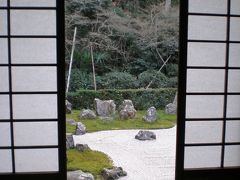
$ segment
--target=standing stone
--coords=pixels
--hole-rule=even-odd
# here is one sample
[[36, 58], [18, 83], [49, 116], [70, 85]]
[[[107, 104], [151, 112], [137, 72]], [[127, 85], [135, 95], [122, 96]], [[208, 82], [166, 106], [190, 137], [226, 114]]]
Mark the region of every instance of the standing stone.
[[97, 98], [95, 98], [95, 105], [96, 111], [98, 116], [100, 116], [100, 118], [104, 118], [108, 119], [114, 116], [115, 115], [116, 107], [116, 106], [113, 100], [101, 100]]
[[134, 107], [130, 105], [126, 105], [119, 113], [120, 119], [130, 119], [128, 118], [133, 119], [135, 116], [137, 111], [136, 111]]
[[111, 169], [104, 168], [101, 173], [104, 179], [105, 180], [113, 180], [118, 179], [123, 176], [127, 176], [127, 173], [124, 171], [123, 171], [122, 167], [114, 167]]
[[176, 114], [177, 112], [177, 93], [176, 93], [173, 103], [171, 103], [167, 105], [166, 105], [165, 109], [165, 113], [168, 114]]
[[124, 100], [120, 106], [120, 111], [119, 113], [120, 119], [129, 119], [129, 118], [131, 119], [135, 117], [137, 111], [135, 109], [133, 104], [131, 100]]
[[81, 113], [80, 114], [80, 118], [85, 119], [95, 119], [96, 117], [96, 115], [92, 110], [88, 109], [83, 109]]
[[73, 137], [71, 133], [67, 133], [66, 136], [66, 148], [69, 149], [75, 148], [74, 147], [74, 141]]
[[86, 144], [76, 144], [76, 149], [82, 152], [88, 150], [90, 150], [89, 146]]
[[76, 126], [75, 136], [76, 135], [82, 135], [86, 133], [86, 128], [84, 124], [80, 122], [78, 122]]
[[157, 113], [156, 108], [152, 106], [153, 107], [150, 107], [147, 111], [146, 115], [143, 117], [144, 121], [148, 122], [152, 123], [150, 122], [155, 122], [157, 119]]
[[156, 138], [156, 136], [154, 132], [148, 131], [139, 131], [137, 135], [136, 134], [135, 139], [142, 140], [155, 140]]
[[78, 171], [71, 171], [67, 172], [67, 180], [94, 180], [94, 176], [92, 174], [83, 172], [80, 170], [76, 170]]
[[72, 111], [72, 105], [67, 99], [65, 102], [66, 109], [66, 113], [70, 114]]

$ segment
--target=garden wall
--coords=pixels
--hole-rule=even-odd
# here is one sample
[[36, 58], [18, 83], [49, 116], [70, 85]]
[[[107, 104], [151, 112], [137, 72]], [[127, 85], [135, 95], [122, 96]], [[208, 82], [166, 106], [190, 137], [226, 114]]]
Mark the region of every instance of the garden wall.
[[94, 98], [98, 98], [103, 100], [107, 100], [111, 99], [114, 100], [117, 106], [118, 107], [124, 99], [130, 99], [133, 101], [134, 105], [137, 110], [145, 110], [149, 108], [150, 106], [154, 106], [158, 109], [160, 109], [164, 108], [167, 104], [172, 102], [174, 98], [177, 89], [175, 88], [163, 88], [161, 89], [134, 89], [120, 90], [116, 89], [106, 90], [96, 90], [98, 91], [90, 90], [78, 90], [77, 92], [69, 93], [67, 95], [67, 99], [73, 104], [73, 108], [75, 109], [79, 109], [88, 108], [93, 109], [94, 107]]

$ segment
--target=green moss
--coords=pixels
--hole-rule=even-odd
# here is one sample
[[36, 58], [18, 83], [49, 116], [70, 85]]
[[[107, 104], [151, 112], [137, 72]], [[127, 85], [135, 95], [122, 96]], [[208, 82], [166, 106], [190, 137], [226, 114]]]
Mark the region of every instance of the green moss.
[[88, 150], [88, 151], [81, 152], [75, 149], [72, 149], [67, 151], [67, 159], [68, 157], [67, 165], [67, 169], [68, 171], [79, 170], [93, 174], [96, 179], [100, 179], [101, 170], [104, 168], [110, 168], [113, 166], [112, 161], [107, 155], [101, 152], [97, 151]]
[[[76, 121], [80, 121], [86, 126], [87, 130], [87, 132], [93, 132], [105, 130], [129, 129], [162, 129], [169, 128], [173, 127], [176, 123], [176, 115], [173, 115], [165, 114], [163, 110], [159, 110], [157, 111], [158, 115], [158, 118], [156, 122], [152, 123], [148, 123], [144, 121], [143, 121], [142, 117], [145, 115], [146, 111], [138, 111], [136, 116], [134, 119], [124, 120], [120, 120], [117, 116], [113, 121], [103, 120], [102, 120], [98, 118], [93, 120], [94, 119], [88, 119], [80, 120], [79, 116], [80, 112], [79, 110], [75, 110], [71, 113], [73, 114], [68, 114], [67, 117], [69, 119], [73, 119]], [[67, 132], [70, 133], [74, 133], [75, 129], [75, 126], [70, 126], [72, 125], [67, 124]]]

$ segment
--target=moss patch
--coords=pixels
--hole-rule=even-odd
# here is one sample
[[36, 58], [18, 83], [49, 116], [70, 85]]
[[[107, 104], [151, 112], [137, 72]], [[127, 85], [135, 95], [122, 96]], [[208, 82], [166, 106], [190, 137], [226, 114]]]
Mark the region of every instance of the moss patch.
[[[71, 113], [73, 114], [68, 114], [67, 117], [69, 119], [73, 119], [76, 121], [80, 121], [86, 126], [87, 130], [87, 132], [93, 132], [105, 130], [110, 130], [131, 129], [162, 129], [169, 128], [173, 127], [176, 123], [176, 115], [173, 115], [165, 114], [163, 110], [159, 110], [157, 111], [158, 115], [158, 120], [153, 123], [148, 123], [144, 121], [143, 121], [142, 117], [145, 115], [146, 111], [138, 111], [136, 116], [134, 119], [124, 120], [120, 120], [118, 116], [113, 120], [112, 121], [104, 120], [98, 119], [100, 118], [94, 119], [83, 119], [85, 120], [79, 118], [80, 111], [79, 110], [75, 110]], [[75, 129], [75, 126], [72, 126], [67, 123], [67, 132], [70, 133], [74, 133]]]

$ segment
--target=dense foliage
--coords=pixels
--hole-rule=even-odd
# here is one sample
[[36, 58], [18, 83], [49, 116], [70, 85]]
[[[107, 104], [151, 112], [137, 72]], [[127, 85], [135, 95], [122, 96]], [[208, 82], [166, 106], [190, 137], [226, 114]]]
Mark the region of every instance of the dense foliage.
[[152, 106], [154, 106], [158, 109], [160, 108], [164, 108], [167, 104], [172, 102], [176, 92], [176, 88], [166, 88], [162, 89], [151, 89], [145, 90], [145, 89], [123, 90], [115, 89], [109, 90], [100, 90], [96, 91], [92, 90], [80, 90], [76, 92], [68, 93], [68, 100], [73, 104], [73, 108], [76, 109], [82, 109], [87, 108], [94, 109], [94, 98], [107, 99], [105, 100], [110, 99], [114, 100], [117, 106], [117, 107], [121, 104], [124, 99], [130, 99], [133, 101], [134, 105], [137, 110], [145, 110]]
[[[93, 58], [95, 63], [97, 87], [99, 89], [107, 89], [116, 88], [125, 89], [144, 88], [152, 78], [155, 79], [150, 88], [176, 87], [176, 82], [178, 58], [178, 0], [172, 0], [172, 7], [169, 12], [165, 11], [164, 4], [165, 0], [71, 0], [66, 0], [66, 50], [67, 54], [66, 59], [66, 66], [69, 62], [74, 28], [78, 27], [76, 47], [74, 57], [72, 79], [70, 85], [71, 92], [81, 89], [93, 89], [93, 83], [91, 54], [90, 47], [93, 47]], [[161, 71], [161, 73], [157, 73], [165, 60], [171, 57], [166, 66]]]

